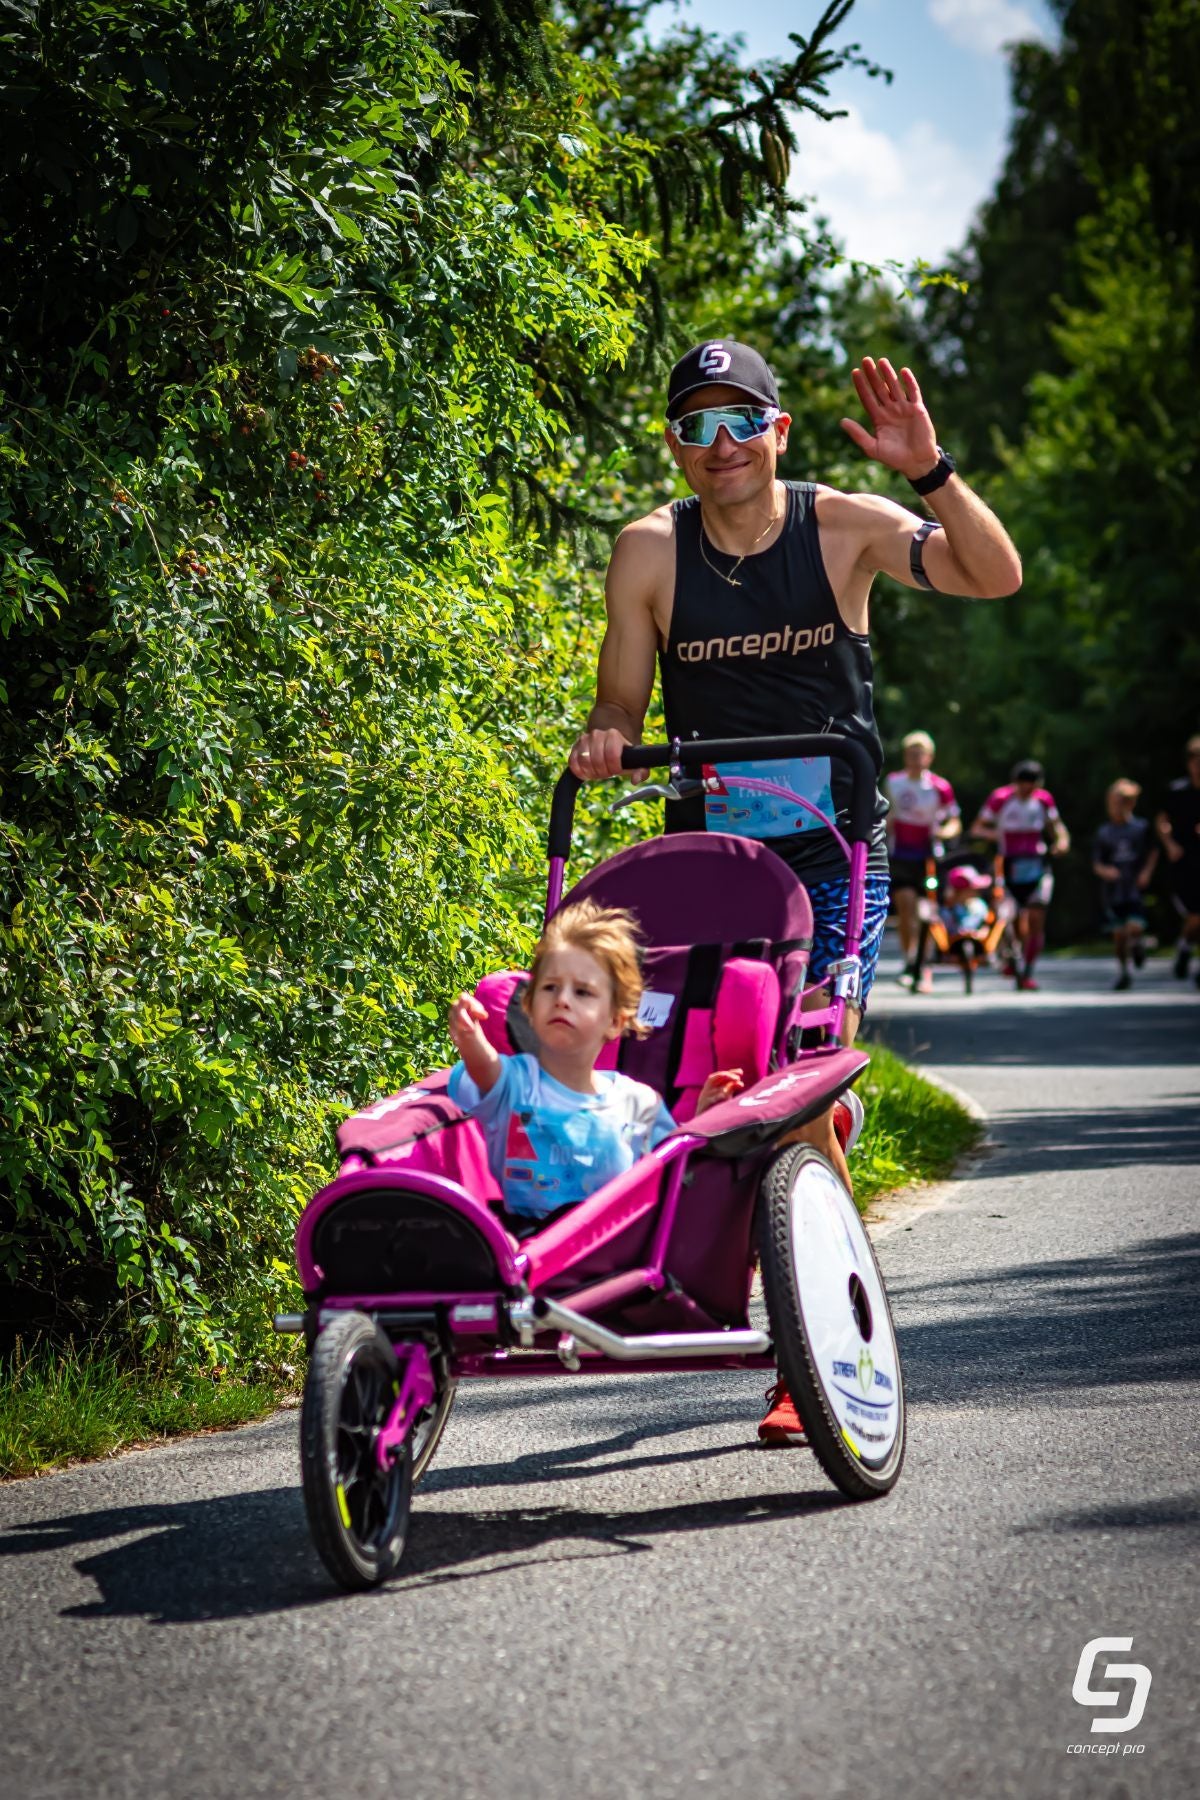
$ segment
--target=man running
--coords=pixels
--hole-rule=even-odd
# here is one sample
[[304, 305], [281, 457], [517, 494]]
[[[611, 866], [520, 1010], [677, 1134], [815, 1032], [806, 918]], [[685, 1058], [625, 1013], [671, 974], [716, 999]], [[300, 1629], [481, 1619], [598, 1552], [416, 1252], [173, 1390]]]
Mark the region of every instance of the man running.
[[1034, 968], [1044, 941], [1046, 911], [1053, 895], [1054, 879], [1046, 857], [1065, 854], [1071, 840], [1051, 795], [1043, 786], [1044, 770], [1040, 762], [1029, 758], [1014, 765], [1009, 783], [992, 791], [968, 833], [997, 843], [1003, 860], [1005, 886], [1017, 909], [1016, 930], [1020, 957], [1016, 983], [1021, 990], [1037, 991]]
[[902, 741], [903, 767], [887, 775], [885, 791], [889, 807], [887, 823], [891, 889], [904, 968], [901, 983], [928, 992], [932, 987], [932, 971], [918, 971], [918, 899], [924, 894], [929, 859], [939, 853], [941, 845], [961, 832], [960, 810], [950, 782], [932, 772], [935, 742], [926, 731], [911, 731]]
[[[1171, 783], [1164, 808], [1156, 817], [1155, 825], [1167, 859], [1167, 877], [1173, 902], [1181, 918], [1181, 928], [1173, 971], [1178, 979], [1187, 979], [1192, 950], [1200, 941], [1200, 734], [1189, 739], [1185, 748], [1187, 775]], [[1195, 980], [1200, 987], [1199, 972]]]
[[1105, 927], [1112, 935], [1119, 969], [1114, 991], [1127, 991], [1132, 985], [1129, 963], [1140, 970], [1145, 960], [1145, 895], [1159, 858], [1149, 821], [1135, 815], [1134, 809], [1141, 792], [1139, 784], [1123, 777], [1111, 783], [1106, 793], [1107, 818], [1094, 835], [1092, 854], [1093, 871], [1102, 883]]
[[[906, 477], [937, 517], [931, 522], [881, 496], [776, 478], [791, 423], [770, 368], [756, 351], [727, 337], [698, 344], [675, 364], [668, 385], [666, 440], [693, 496], [663, 506], [625, 528], [616, 542], [606, 582], [607, 628], [600, 653], [595, 704], [570, 756], [571, 769], [582, 780], [618, 775], [625, 746], [640, 741], [658, 657], [668, 735], [730, 738], [832, 731], [862, 743], [881, 772], [882, 750], [874, 719], [868, 602], [874, 576], [881, 571], [907, 585], [974, 597], [1010, 595], [1021, 583], [1021, 560], [999, 521], [963, 481], [942, 449], [912, 373], [866, 357], [851, 377], [869, 425], [843, 419], [843, 428], [863, 453]], [[668, 805], [666, 830], [729, 828], [765, 838], [806, 883], [814, 911], [813, 976], [819, 981], [842, 950], [848, 886], [844, 860], [828, 829], [794, 830], [794, 807], [783, 820], [770, 809], [755, 809], [741, 823], [699, 800]], [[879, 795], [870, 854], [862, 951], [863, 1001], [870, 989], [887, 910], [886, 802]], [[840, 821], [847, 820], [849, 777], [825, 758], [792, 765], [760, 764], [761, 773], [809, 797], [831, 791]], [[803, 1441], [794, 1408], [781, 1385], [760, 1433], [768, 1443]], [[850, 1185], [831, 1110], [805, 1130]], [[855, 1035], [859, 1014], [848, 1008], [846, 1041]]]

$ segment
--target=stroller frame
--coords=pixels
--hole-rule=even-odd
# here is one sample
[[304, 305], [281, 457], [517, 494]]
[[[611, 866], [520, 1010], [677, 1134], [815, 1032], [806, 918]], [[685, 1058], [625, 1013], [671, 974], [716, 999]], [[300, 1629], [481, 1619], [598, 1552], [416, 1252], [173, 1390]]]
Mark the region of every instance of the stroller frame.
[[[815, 1221], [838, 1212], [839, 1249], [822, 1251], [844, 1287], [835, 1323], [820, 1330], [846, 1335], [842, 1313], [857, 1321], [859, 1337], [833, 1363], [824, 1399], [810, 1392], [803, 1416], [818, 1457], [840, 1487], [859, 1498], [889, 1491], [903, 1456], [903, 1397], [886, 1293], [853, 1204], [825, 1159], [807, 1145], [780, 1155], [781, 1141], [824, 1112], [867, 1066], [867, 1055], [837, 1042], [847, 1005], [858, 999], [867, 848], [872, 824], [874, 772], [866, 753], [854, 742], [825, 735], [632, 747], [623, 754], [627, 770], [667, 765], [676, 779], [695, 775], [705, 764], [811, 756], [842, 757], [853, 775], [846, 952], [833, 969], [828, 1005], [803, 1009], [814, 988], [797, 986], [780, 1009], [775, 1042], [786, 1047], [741, 1092], [681, 1126], [623, 1174], [519, 1243], [496, 1213], [477, 1128], [453, 1108], [437, 1075], [356, 1116], [340, 1131], [341, 1171], [309, 1203], [296, 1227], [296, 1259], [307, 1304], [303, 1314], [276, 1314], [276, 1330], [303, 1333], [312, 1356], [302, 1419], [302, 1468], [310, 1526], [326, 1565], [346, 1587], [366, 1587], [390, 1574], [400, 1556], [411, 1488], [435, 1451], [459, 1380], [475, 1378], [770, 1367], [782, 1360], [800, 1406], [812, 1358], [777, 1343], [782, 1315], [805, 1312], [800, 1277], [791, 1266], [804, 1231], [830, 1231]], [[796, 1304], [770, 1303], [773, 1333], [751, 1327], [747, 1312], [762, 1211], [760, 1170], [789, 1158], [810, 1197], [794, 1243], [779, 1200], [775, 1249], [760, 1247], [765, 1271], [786, 1265]], [[558, 780], [551, 807], [546, 917], [560, 906], [578, 783], [568, 770]], [[806, 1028], [823, 1024], [833, 1041], [797, 1050], [801, 1009]], [[760, 845], [734, 839], [742, 862], [767, 856], [775, 881], [782, 864]], [[585, 878], [584, 888], [631, 857], [626, 851]], [[653, 842], [687, 849], [698, 833]], [[856, 1365], [863, 1394], [847, 1386]]]

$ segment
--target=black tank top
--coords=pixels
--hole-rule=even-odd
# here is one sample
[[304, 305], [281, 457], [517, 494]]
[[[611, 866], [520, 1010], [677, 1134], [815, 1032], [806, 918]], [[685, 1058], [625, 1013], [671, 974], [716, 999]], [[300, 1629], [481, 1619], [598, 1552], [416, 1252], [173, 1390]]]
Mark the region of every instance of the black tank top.
[[[840, 733], [862, 744], [881, 773], [882, 749], [873, 714], [873, 663], [868, 637], [849, 631], [840, 614], [822, 561], [813, 484], [788, 482], [786, 519], [779, 537], [767, 550], [747, 556], [736, 569], [736, 587], [716, 571], [733, 572], [737, 559], [717, 550], [706, 537], [701, 551], [701, 505], [695, 496], [673, 503], [676, 558], [674, 600], [668, 645], [659, 654], [666, 727], [670, 737], [749, 737], [795, 733]], [[816, 828], [785, 836], [769, 836], [766, 842], [808, 881], [838, 879], [846, 874], [847, 863], [828, 830]], [[666, 831], [706, 828], [703, 799], [667, 805]], [[883, 825], [887, 801], [876, 791], [876, 824], [868, 865], [872, 872], [887, 873]], [[841, 763], [832, 761], [831, 786], [839, 826], [847, 822], [850, 776]]]

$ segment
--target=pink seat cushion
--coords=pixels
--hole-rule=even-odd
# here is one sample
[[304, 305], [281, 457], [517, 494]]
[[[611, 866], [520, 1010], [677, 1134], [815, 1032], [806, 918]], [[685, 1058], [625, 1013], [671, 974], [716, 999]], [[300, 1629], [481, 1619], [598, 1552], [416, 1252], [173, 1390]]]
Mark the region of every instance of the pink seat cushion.
[[672, 1112], [679, 1122], [693, 1118], [699, 1093], [707, 1076], [716, 1070], [741, 1068], [744, 1085], [750, 1087], [768, 1072], [780, 1012], [781, 990], [777, 973], [769, 963], [733, 957], [722, 970], [712, 1010], [693, 1010], [686, 1023], [680, 1065], [676, 1081], [682, 1092]]
[[517, 1047], [512, 1041], [508, 1027], [509, 1009], [520, 987], [529, 979], [525, 971], [502, 971], [484, 976], [476, 986], [475, 997], [487, 1009], [487, 1017], [482, 1025], [484, 1035], [490, 1045], [500, 1054], [509, 1055], [517, 1053]]

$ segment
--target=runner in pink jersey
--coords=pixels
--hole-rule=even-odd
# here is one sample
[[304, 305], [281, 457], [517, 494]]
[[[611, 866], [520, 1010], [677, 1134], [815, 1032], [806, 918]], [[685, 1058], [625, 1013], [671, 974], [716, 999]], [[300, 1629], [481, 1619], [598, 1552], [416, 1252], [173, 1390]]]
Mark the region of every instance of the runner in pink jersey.
[[932, 988], [931, 971], [917, 975], [918, 937], [918, 900], [925, 888], [928, 859], [937, 854], [942, 842], [955, 836], [962, 829], [959, 807], [950, 783], [931, 769], [936, 745], [925, 731], [913, 731], [902, 740], [903, 767], [887, 776], [884, 787], [889, 807], [886, 825], [890, 860], [891, 887], [904, 968], [899, 978], [902, 985]]
[[1047, 858], [1064, 854], [1071, 840], [1051, 794], [1041, 785], [1045, 775], [1041, 763], [1026, 759], [1014, 766], [1009, 784], [995, 789], [985, 802], [971, 829], [971, 835], [997, 842], [1003, 860], [1005, 885], [1017, 908], [1016, 932], [1021, 949], [1021, 962], [1017, 974], [1018, 986], [1026, 991], [1038, 988], [1033, 969], [1044, 940], [1046, 910], [1053, 893], [1053, 878]]

